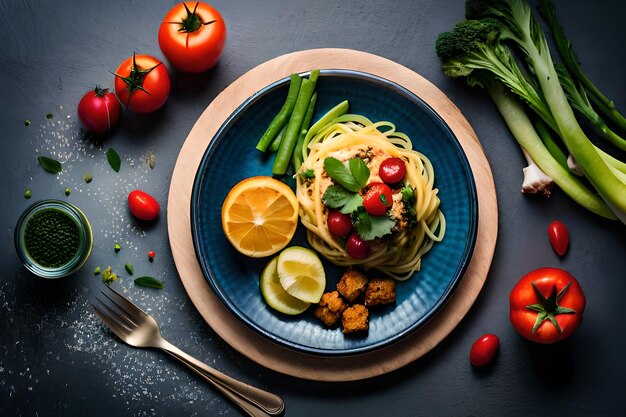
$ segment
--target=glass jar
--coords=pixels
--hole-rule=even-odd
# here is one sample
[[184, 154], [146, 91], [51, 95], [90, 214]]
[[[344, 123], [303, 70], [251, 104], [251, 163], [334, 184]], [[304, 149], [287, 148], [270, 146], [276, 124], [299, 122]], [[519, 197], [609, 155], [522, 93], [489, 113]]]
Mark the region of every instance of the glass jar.
[[43, 278], [54, 279], [70, 275], [79, 269], [89, 257], [93, 244], [93, 236], [90, 224], [83, 212], [72, 204], [58, 200], [43, 200], [28, 207], [18, 220], [15, 230], [14, 240], [17, 252], [24, 266], [33, 273]]

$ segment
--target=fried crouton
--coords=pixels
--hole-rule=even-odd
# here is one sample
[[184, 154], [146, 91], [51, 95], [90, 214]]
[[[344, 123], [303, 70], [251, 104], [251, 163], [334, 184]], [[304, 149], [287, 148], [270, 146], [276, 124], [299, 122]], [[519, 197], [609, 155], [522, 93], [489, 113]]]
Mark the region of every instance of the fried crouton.
[[349, 334], [368, 330], [368, 320], [369, 312], [366, 307], [360, 304], [356, 304], [350, 307], [349, 307], [342, 312], [342, 318], [343, 334]]
[[395, 302], [396, 296], [396, 281], [390, 278], [372, 278], [369, 282], [365, 292], [364, 303], [365, 307], [369, 307], [387, 304]]
[[365, 291], [368, 279], [363, 273], [350, 267], [344, 274], [337, 285], [337, 289], [342, 296], [347, 300], [352, 303]]
[[331, 327], [337, 323], [343, 312], [348, 306], [344, 300], [342, 299], [337, 291], [334, 291], [323, 294], [318, 306], [314, 312], [314, 315], [322, 321], [326, 326]]

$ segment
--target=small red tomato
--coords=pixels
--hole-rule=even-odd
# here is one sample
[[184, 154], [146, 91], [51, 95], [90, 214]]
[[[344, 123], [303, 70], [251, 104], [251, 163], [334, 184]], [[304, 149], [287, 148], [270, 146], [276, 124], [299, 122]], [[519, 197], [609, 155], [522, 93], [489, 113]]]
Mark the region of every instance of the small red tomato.
[[399, 158], [395, 157], [391, 157], [384, 160], [381, 164], [379, 168], [379, 175], [382, 181], [387, 184], [396, 184], [403, 180], [406, 174], [406, 166], [403, 160]]
[[116, 96], [107, 89], [96, 86], [94, 90], [87, 92], [79, 102], [77, 110], [79, 119], [86, 130], [96, 134], [103, 134], [113, 129], [117, 125], [120, 115], [120, 104]]
[[349, 235], [352, 230], [352, 224], [350, 216], [339, 211], [334, 210], [330, 210], [328, 214], [327, 222], [330, 233], [334, 236], [339, 237], [345, 237]]
[[370, 251], [368, 243], [355, 233], [353, 233], [349, 238], [346, 244], [346, 250], [348, 254], [353, 258], [358, 259], [362, 259], [368, 256]]
[[153, 262], [155, 256], [155, 252], [153, 251], [149, 251], [148, 253], [148, 257], [150, 262]]
[[387, 210], [393, 205], [393, 201], [392, 192], [389, 186], [383, 183], [378, 182], [370, 183], [368, 189], [363, 199], [363, 205], [365, 209], [369, 214], [377, 216], [385, 215]]
[[554, 220], [556, 221], [551, 222], [548, 228], [548, 234], [550, 242], [553, 248], [558, 255], [563, 256], [567, 252], [569, 245], [569, 241], [570, 241], [568, 229], [566, 227], [562, 222]]
[[509, 296], [510, 312], [510, 321], [517, 332], [524, 337], [532, 341], [547, 344], [554, 343], [569, 337], [581, 324], [586, 304], [586, 299], [578, 281], [566, 271], [558, 268], [539, 268], [525, 275], [513, 288]]
[[168, 71], [161, 61], [149, 55], [135, 54], [123, 61], [115, 73], [115, 92], [120, 101], [132, 111], [139, 113], [149, 113], [155, 111], [163, 106], [169, 97], [170, 91], [170, 80]]
[[495, 355], [499, 346], [499, 338], [493, 334], [485, 334], [477, 339], [473, 344], [470, 351], [470, 363], [474, 366], [483, 366], [489, 363]]
[[140, 190], [135, 190], [128, 194], [128, 202], [131, 213], [140, 220], [149, 221], [156, 219], [160, 212], [160, 205], [152, 196]]

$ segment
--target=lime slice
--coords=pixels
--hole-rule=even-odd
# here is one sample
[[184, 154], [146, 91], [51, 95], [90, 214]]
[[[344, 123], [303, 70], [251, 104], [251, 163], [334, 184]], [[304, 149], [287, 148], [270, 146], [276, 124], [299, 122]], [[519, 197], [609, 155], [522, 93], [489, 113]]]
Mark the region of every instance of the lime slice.
[[280, 283], [287, 293], [296, 298], [309, 303], [318, 303], [320, 300], [325, 288], [326, 282], [323, 266], [317, 254], [312, 250], [297, 246], [293, 246], [283, 250], [278, 257], [278, 263], [277, 267]]
[[266, 303], [272, 308], [282, 313], [290, 315], [296, 315], [302, 313], [309, 307], [310, 303], [302, 301], [290, 295], [283, 289], [278, 276], [277, 269], [278, 257], [274, 257], [266, 266], [263, 271], [260, 280], [260, 289]]

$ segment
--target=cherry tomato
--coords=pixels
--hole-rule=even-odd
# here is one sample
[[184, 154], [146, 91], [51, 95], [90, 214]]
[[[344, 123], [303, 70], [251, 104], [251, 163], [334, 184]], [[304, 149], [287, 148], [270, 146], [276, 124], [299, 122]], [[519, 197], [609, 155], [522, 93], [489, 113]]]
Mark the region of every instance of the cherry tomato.
[[489, 363], [495, 355], [499, 346], [499, 338], [493, 334], [485, 334], [476, 340], [471, 347], [470, 354], [470, 363], [474, 366], [483, 366]]
[[353, 258], [358, 259], [362, 259], [368, 256], [370, 249], [368, 243], [361, 238], [358, 234], [354, 233], [348, 238], [346, 245], [346, 250], [348, 254]]
[[363, 205], [365, 209], [369, 214], [379, 216], [385, 215], [388, 208], [392, 207], [393, 201], [392, 192], [389, 186], [383, 183], [377, 182], [369, 184], [368, 190], [363, 198]]
[[148, 254], [148, 258], [150, 262], [153, 262], [155, 256], [155, 252], [153, 251], [149, 251]]
[[568, 230], [562, 222], [554, 220], [556, 221], [551, 222], [548, 228], [548, 234], [550, 242], [553, 248], [558, 255], [563, 256], [567, 252], [569, 245], [569, 234]]
[[115, 92], [120, 101], [132, 111], [139, 113], [150, 113], [162, 107], [168, 99], [170, 91], [170, 80], [168, 72], [165, 66], [160, 60], [148, 55], [135, 54], [122, 62], [115, 74]]
[[529, 340], [546, 344], [554, 343], [569, 337], [579, 326], [582, 320], [586, 302], [585, 296], [577, 280], [565, 270], [554, 268], [540, 268], [525, 275], [513, 288], [509, 297], [511, 323], [518, 333]]
[[87, 92], [79, 102], [77, 110], [79, 119], [86, 130], [96, 134], [103, 134], [115, 128], [119, 120], [121, 107], [117, 98], [114, 94], [107, 89], [96, 86], [94, 90]]
[[330, 233], [334, 236], [339, 237], [345, 237], [349, 235], [352, 230], [352, 224], [351, 220], [350, 215], [341, 213], [340, 211], [334, 210], [330, 210], [328, 214], [327, 222]]
[[161, 50], [174, 67], [182, 71], [194, 73], [204, 72], [214, 66], [218, 61], [222, 53], [226, 39], [226, 29], [224, 21], [218, 11], [207, 4], [202, 2], [184, 2], [176, 5], [167, 13], [159, 29], [158, 40]]
[[128, 194], [128, 202], [131, 213], [137, 218], [141, 220], [148, 221], [155, 220], [158, 216], [160, 212], [160, 205], [152, 196], [140, 190], [134, 190]]
[[406, 166], [403, 160], [399, 158], [395, 157], [385, 159], [380, 165], [379, 170], [379, 175], [382, 181], [387, 184], [396, 184], [403, 180], [406, 174]]

